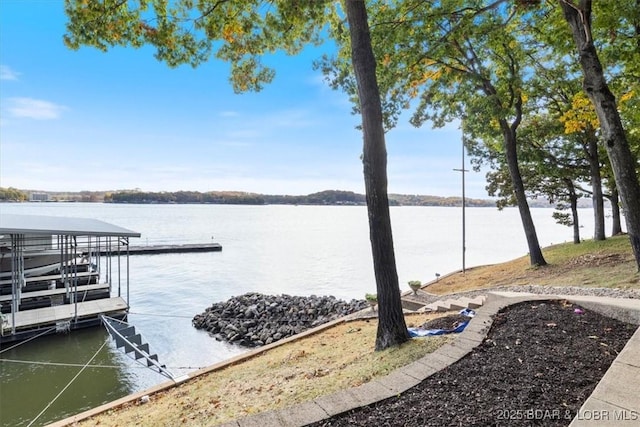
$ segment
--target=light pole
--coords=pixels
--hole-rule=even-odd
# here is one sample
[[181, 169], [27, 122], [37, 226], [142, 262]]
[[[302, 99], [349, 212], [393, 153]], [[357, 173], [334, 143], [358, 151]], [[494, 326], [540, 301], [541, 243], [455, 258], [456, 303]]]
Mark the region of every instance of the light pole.
[[469, 172], [465, 168], [465, 156], [464, 139], [462, 145], [462, 165], [461, 169], [452, 169], [455, 171], [461, 172], [462, 176], [462, 272], [465, 273], [466, 272], [465, 263], [466, 241], [466, 229], [465, 206], [465, 172]]

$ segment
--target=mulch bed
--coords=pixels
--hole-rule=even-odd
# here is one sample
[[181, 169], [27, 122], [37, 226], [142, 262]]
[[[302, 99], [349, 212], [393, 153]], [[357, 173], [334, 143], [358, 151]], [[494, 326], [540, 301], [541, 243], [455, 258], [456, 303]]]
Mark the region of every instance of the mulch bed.
[[564, 301], [536, 301], [513, 305], [496, 314], [492, 328], [484, 342], [461, 360], [429, 377], [406, 392], [369, 406], [353, 410], [315, 424], [313, 426], [395, 426], [567, 426], [635, 331], [637, 326], [624, 323]]
[[450, 315], [436, 318], [428, 321], [419, 327], [422, 329], [428, 330], [431, 329], [441, 329], [447, 331], [452, 330], [458, 327], [462, 323], [470, 321], [473, 318], [460, 314]]

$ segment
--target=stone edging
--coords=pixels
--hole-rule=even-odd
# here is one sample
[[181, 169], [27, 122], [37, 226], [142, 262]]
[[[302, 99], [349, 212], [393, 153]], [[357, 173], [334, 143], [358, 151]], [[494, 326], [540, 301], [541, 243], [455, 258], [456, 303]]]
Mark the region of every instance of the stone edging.
[[[559, 299], [580, 300], [580, 296], [520, 294], [510, 293], [514, 295], [502, 295], [493, 294], [482, 307], [476, 310], [476, 315], [463, 332], [458, 335], [455, 340], [440, 347], [435, 351], [412, 363], [386, 376], [362, 385], [317, 398], [311, 401], [283, 409], [264, 412], [218, 425], [222, 427], [243, 427], [274, 426], [290, 427], [307, 425], [359, 407], [366, 406], [404, 392], [435, 373], [453, 364], [469, 353], [484, 340], [493, 323], [493, 316], [505, 307], [527, 301], [561, 300]], [[591, 309], [602, 312], [597, 307], [607, 302], [590, 301]], [[636, 307], [637, 313], [630, 315], [637, 320], [634, 324], [640, 324], [640, 307]], [[603, 311], [611, 311], [605, 307]]]

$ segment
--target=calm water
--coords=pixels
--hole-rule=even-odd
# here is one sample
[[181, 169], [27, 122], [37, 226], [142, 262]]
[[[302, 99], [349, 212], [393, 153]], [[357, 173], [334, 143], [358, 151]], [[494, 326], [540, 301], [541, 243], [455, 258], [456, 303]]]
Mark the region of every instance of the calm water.
[[[376, 292], [369, 244], [366, 207], [183, 205], [131, 205], [56, 203], [0, 204], [1, 212], [95, 218], [140, 232], [142, 236], [131, 244], [190, 243], [219, 242], [223, 247], [223, 252], [171, 255], [135, 256], [131, 258], [131, 314], [129, 319], [149, 342], [152, 349], [174, 374], [180, 374], [230, 358], [243, 350], [218, 342], [191, 326], [191, 318], [212, 303], [248, 292], [300, 295], [334, 295], [341, 299], [363, 298], [366, 292]], [[81, 366], [58, 366], [0, 361], [0, 421], [3, 426], [28, 426], [97, 352], [91, 368], [84, 371], [32, 425], [42, 425], [165, 381], [164, 377], [143, 368], [118, 352], [100, 327], [64, 335], [41, 338], [0, 354], [0, 359], [72, 364]], [[444, 274], [461, 269], [461, 208], [395, 207], [391, 210], [398, 272], [401, 286], [410, 280], [431, 281], [437, 273]], [[466, 212], [466, 267], [500, 262], [527, 254], [527, 246], [516, 209], [468, 208]], [[533, 214], [541, 246], [573, 240], [571, 229], [554, 223], [551, 209], [534, 209]], [[583, 209], [581, 213], [583, 239], [592, 237], [592, 209]]]

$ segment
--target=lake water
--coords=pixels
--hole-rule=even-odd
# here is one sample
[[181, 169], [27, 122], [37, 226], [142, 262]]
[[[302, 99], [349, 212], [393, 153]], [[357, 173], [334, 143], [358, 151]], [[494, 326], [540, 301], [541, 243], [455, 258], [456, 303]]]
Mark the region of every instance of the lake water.
[[[249, 292], [298, 295], [333, 295], [342, 299], [362, 299], [366, 293], [375, 293], [366, 207], [323, 206], [148, 205], [53, 203], [24, 203], [20, 204], [0, 204], [1, 213], [31, 214], [93, 218], [102, 220], [142, 233], [141, 239], [132, 239], [132, 244], [221, 243], [222, 252], [139, 256], [131, 256], [131, 313], [129, 318], [169, 370], [178, 375], [227, 359], [245, 350], [219, 342], [191, 326], [191, 318], [213, 303]], [[0, 423], [4, 426], [42, 425], [163, 382], [167, 379], [142, 367], [116, 350], [103, 329], [94, 328], [69, 334], [40, 338], [0, 353], [0, 392]], [[398, 273], [403, 291], [408, 280], [432, 281], [437, 273], [444, 274], [462, 269], [461, 209], [433, 207], [392, 207], [391, 212]], [[466, 208], [466, 267], [501, 262], [524, 255], [528, 252], [517, 209]], [[572, 240], [572, 229], [557, 225], [551, 217], [553, 209], [532, 209], [541, 247]], [[582, 238], [591, 238], [593, 234], [592, 209], [581, 209]], [[94, 361], [51, 406], [47, 407], [97, 351]]]

